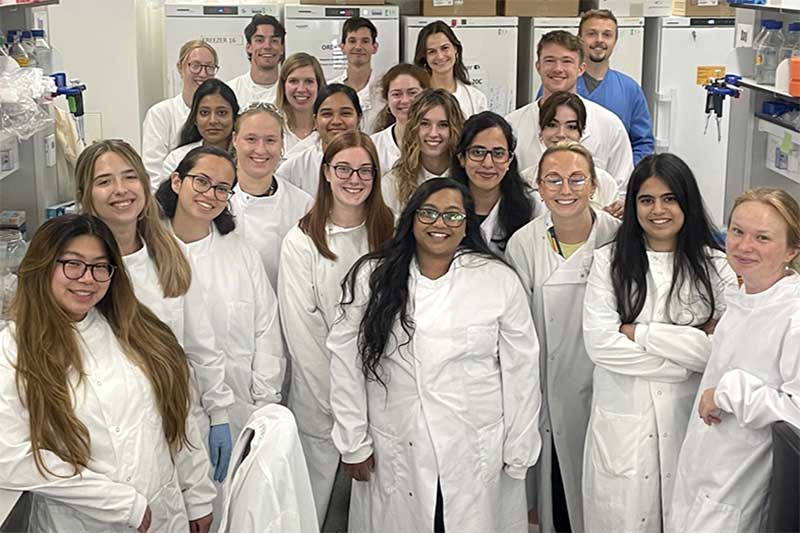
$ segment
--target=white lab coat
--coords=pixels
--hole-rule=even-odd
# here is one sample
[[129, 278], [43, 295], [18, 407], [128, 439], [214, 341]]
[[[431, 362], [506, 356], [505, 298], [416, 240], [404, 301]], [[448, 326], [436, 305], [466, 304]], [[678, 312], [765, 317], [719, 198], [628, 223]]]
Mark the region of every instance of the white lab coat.
[[[382, 97], [381, 77], [373, 70], [367, 83], [357, 94], [362, 111], [362, 116], [360, 129], [367, 134], [375, 133], [375, 121], [380, 112], [386, 104]], [[347, 76], [347, 71], [345, 70], [337, 77], [328, 81], [328, 84], [337, 83], [346, 84]]]
[[[680, 454], [668, 530], [677, 532], [699, 530], [733, 532], [765, 531], [768, 511], [768, 496], [773, 464], [771, 424], [781, 420], [800, 428], [800, 275], [794, 274], [784, 278], [767, 290], [753, 295], [731, 288], [727, 296], [727, 309], [716, 328], [711, 355], [691, 410], [687, 432]], [[701, 393], [710, 387], [716, 387], [714, 398], [721, 411], [720, 425], [706, 426], [696, 413]]]
[[212, 223], [210, 234], [201, 240], [184, 245], [193, 265], [194, 281], [199, 282], [205, 292], [209, 315], [216, 337], [225, 355], [225, 381], [233, 392], [234, 401], [229, 411], [232, 438], [235, 440], [253, 412], [266, 404], [279, 402], [286, 364], [282, 344], [277, 299], [268, 279], [259, 253], [234, 232], [222, 236]]
[[278, 188], [273, 196], [255, 197], [243, 191], [237, 184], [234, 188], [235, 193], [229, 201], [232, 213], [236, 218], [236, 233], [243, 237], [245, 241], [256, 249], [261, 256], [271, 287], [277, 287], [280, 251], [282, 242], [286, 234], [313, 205], [313, 200], [309, 195], [286, 181], [278, 180]]
[[304, 149], [300, 150], [295, 149], [291, 155], [287, 155], [287, 159], [282, 162], [275, 172], [275, 176], [294, 185], [309, 194], [312, 198], [316, 197], [319, 181], [319, 173], [323, 158], [323, 152], [321, 139], [317, 139], [313, 144], [308, 144]]
[[[381, 185], [383, 198], [386, 205], [391, 208], [395, 215], [399, 217], [406, 203], [400, 201], [397, 186], [398, 179], [396, 170], [393, 169], [383, 175], [381, 179]], [[420, 166], [417, 179], [417, 187], [430, 179], [449, 176], [449, 168], [442, 175], [437, 175]]]
[[[619, 191], [617, 180], [606, 171], [598, 167], [594, 167], [597, 180], [597, 185], [594, 193], [591, 198], [592, 202], [599, 207], [605, 207], [622, 198]], [[536, 198], [541, 201], [541, 196], [538, 190], [537, 175], [538, 177], [538, 161], [537, 164], [524, 170], [519, 174], [534, 188]]]
[[203, 141], [201, 140], [178, 147], [171, 151], [166, 157], [159, 176], [156, 181], [157, 184], [155, 188], [157, 190], [158, 186], [173, 173], [184, 158], [190, 151], [203, 145]]
[[[481, 224], [481, 233], [489, 248], [498, 256], [502, 257], [506, 254], [500, 247], [497, 241], [501, 241], [505, 236], [505, 232], [501, 227], [499, 221], [499, 212], [501, 201], [500, 199], [495, 205]], [[536, 195], [528, 198], [533, 208], [533, 215], [532, 219], [539, 215], [543, 210], [543, 205]]]
[[401, 155], [401, 151], [395, 140], [394, 133], [395, 124], [392, 125], [370, 136], [375, 146], [378, 156], [382, 175], [386, 174], [390, 171]]
[[284, 334], [292, 360], [291, 386], [288, 405], [295, 415], [311, 479], [319, 524], [324, 522], [340, 458], [331, 438], [333, 423], [330, 404], [330, 354], [324, 343], [337, 316], [337, 307], [341, 297], [341, 283], [354, 261], [369, 251], [367, 231], [364, 225], [353, 228], [342, 228], [329, 223], [326, 227], [326, 241], [338, 258], [333, 261], [323, 257], [318, 251], [311, 238], [296, 225], [288, 232], [281, 249], [281, 265], [278, 284], [278, 293]]
[[[587, 117], [585, 129], [580, 142], [591, 152], [596, 166], [609, 172], [618, 181], [618, 188], [623, 195], [633, 169], [633, 156], [629, 138], [621, 120], [610, 111], [587, 99], [581, 98], [586, 108]], [[539, 127], [539, 100], [507, 114], [506, 119], [514, 130], [518, 141], [515, 152], [520, 168], [524, 169], [537, 165], [544, 150], [544, 146], [539, 139], [541, 131]]]
[[[583, 491], [584, 521], [587, 531], [661, 531], [671, 497], [678, 456], [699, 382], [711, 350], [711, 340], [701, 329], [708, 312], [689, 279], [670, 300], [674, 321], [667, 315], [667, 298], [673, 275], [673, 253], [648, 251], [647, 295], [643, 310], [636, 319], [635, 343], [618, 330], [621, 324], [611, 277], [612, 245], [597, 250], [587, 284], [583, 317], [584, 339], [588, 355], [595, 364], [592, 407], [584, 453]], [[715, 318], [720, 316], [725, 306], [724, 288], [736, 284], [736, 278], [723, 253], [715, 250], [707, 250], [711, 257], [710, 274], [716, 303]]]
[[584, 531], [581, 486], [584, 444], [591, 406], [593, 365], [584, 346], [581, 317], [587, 278], [591, 268], [594, 250], [612, 241], [621, 222], [608, 214], [598, 211], [594, 225], [587, 241], [567, 259], [558, 254], [550, 245], [549, 230], [553, 225], [549, 211], [517, 231], [510, 239], [506, 248], [506, 260], [515, 268], [527, 292], [540, 344], [541, 355], [539, 361], [543, 400], [539, 418], [542, 449], [540, 460], [529, 475], [529, 500], [535, 499], [538, 504], [540, 529], [543, 533], [555, 531], [553, 524], [552, 472], [553, 464], [552, 447], [556, 446], [572, 532]]
[[226, 82], [236, 95], [238, 105], [242, 111], [252, 103], [261, 102], [274, 104], [277, 88], [277, 82], [271, 85], [264, 85], [256, 84], [252, 79], [249, 71]]
[[526, 470], [536, 462], [540, 448], [538, 421], [540, 398], [538, 379], [538, 344], [525, 294], [515, 273], [503, 263], [470, 255], [455, 257], [447, 273], [435, 281], [422, 276], [414, 260], [409, 275], [409, 313], [416, 326], [412, 340], [398, 349], [407, 337], [397, 321], [381, 362], [385, 386], [365, 378], [358, 349], [360, 324], [368, 297], [369, 266], [359, 272], [354, 305], [345, 307], [345, 319], [334, 324], [326, 344], [331, 351], [331, 404], [335, 420], [333, 438], [345, 463], [360, 463], [374, 454], [375, 466], [368, 482], [353, 482], [349, 526], [351, 532], [415, 533], [432, 530], [438, 481], [442, 488], [445, 529], [461, 533], [505, 533], [528, 532], [524, 485]]
[[290, 411], [281, 405], [269, 404], [255, 411], [248, 421], [242, 434], [236, 442], [231, 460], [231, 470], [224, 487], [225, 505], [220, 531], [227, 533], [319, 533], [319, 525], [313, 512], [313, 499], [308, 475], [294, 419]]
[[284, 153], [287, 158], [295, 153], [302, 151], [309, 146], [320, 142], [319, 134], [316, 130], [311, 132], [311, 134], [303, 139], [301, 139], [296, 135], [287, 126], [284, 130]]
[[209, 463], [194, 418], [187, 417], [186, 430], [193, 447], [183, 446], [173, 459], [163, 431], [162, 420], [151, 385], [144, 373], [124, 352], [105, 317], [93, 308], [75, 327], [85, 374], [81, 381], [75, 371], [69, 375], [75, 415], [87, 428], [90, 438], [90, 461], [78, 476], [72, 475], [72, 467], [49, 450], [42, 453], [45, 466], [61, 478], [40, 474], [34, 463], [31, 446], [29, 415], [15, 383], [17, 348], [13, 323], [0, 333], [0, 419], [3, 429], [0, 440], [0, 488], [34, 493], [30, 531], [97, 532], [121, 532], [135, 530], [141, 522], [148, 505], [152, 513], [151, 532], [183, 532], [188, 530], [188, 522], [210, 514], [215, 491], [208, 475]]
[[225, 382], [225, 361], [223, 352], [219, 348], [209, 316], [203, 286], [193, 282], [184, 296], [173, 298], [165, 298], [159, 280], [155, 264], [149, 254], [145, 243], [140, 250], [123, 257], [124, 264], [131, 281], [137, 299], [145, 305], [162, 321], [168, 325], [185, 351], [198, 386], [200, 402], [212, 425], [228, 423], [228, 411], [235, 399], [230, 388]]
[[157, 188], [165, 157], [179, 144], [180, 132], [190, 113], [190, 106], [186, 105], [180, 92], [178, 95], [155, 104], [146, 113], [142, 128], [142, 158], [146, 171], [150, 177], [153, 190]]
[[473, 85], [468, 85], [456, 80], [456, 91], [452, 94], [458, 102], [465, 120], [473, 115], [489, 109], [488, 100], [485, 94]]

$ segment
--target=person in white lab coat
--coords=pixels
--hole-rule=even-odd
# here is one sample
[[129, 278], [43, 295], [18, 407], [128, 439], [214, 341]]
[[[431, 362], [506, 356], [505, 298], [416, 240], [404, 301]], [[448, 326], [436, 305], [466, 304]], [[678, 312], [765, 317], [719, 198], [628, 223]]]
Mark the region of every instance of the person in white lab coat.
[[230, 200], [230, 210], [236, 218], [236, 233], [257, 250], [262, 259], [271, 287], [277, 287], [278, 271], [281, 244], [286, 234], [310, 208], [313, 202], [311, 196], [287, 181], [273, 175], [281, 159], [284, 128], [284, 120], [273, 105], [257, 104], [241, 113], [235, 122], [233, 142], [236, 154], [238, 184], [233, 188], [235, 193]]
[[453, 94], [457, 101], [465, 118], [475, 114], [489, 109], [488, 100], [485, 94], [475, 87], [470, 81], [464, 61], [464, 53], [462, 44], [453, 31], [445, 22], [436, 20], [425, 26], [418, 35], [414, 55], [414, 64], [425, 69], [431, 76], [431, 87], [444, 89]]
[[296, 423], [292, 414], [287, 408], [276, 404], [269, 404], [254, 412], [236, 443], [232, 461], [232, 474], [225, 483], [225, 504], [220, 531], [242, 533], [319, 533], [320, 527], [313, 510], [314, 504], [311, 486]]
[[250, 66], [247, 72], [227, 82], [235, 93], [240, 106], [244, 108], [256, 102], [274, 103], [275, 99], [280, 66], [284, 58], [286, 30], [279, 20], [270, 15], [255, 14], [244, 30], [246, 44], [245, 49]]
[[190, 380], [185, 355], [169, 328], [136, 298], [112, 232], [98, 217], [70, 214], [46, 221], [37, 231], [19, 268], [19, 284], [12, 308], [13, 320], [0, 334], [0, 420], [4, 426], [0, 440], [0, 488], [33, 493], [30, 531], [98, 532], [152, 531], [176, 533], [188, 531], [207, 532], [212, 521], [211, 504], [215, 492], [207, 474], [209, 467], [194, 418], [190, 414]]
[[415, 97], [424, 90], [430, 88], [430, 76], [425, 70], [419, 67], [405, 63], [401, 63], [390, 68], [382, 78], [381, 83], [381, 94], [386, 104], [378, 114], [375, 120], [376, 133], [372, 134], [371, 138], [379, 155], [381, 171], [386, 174], [394, 165], [401, 155], [400, 149], [408, 123], [410, 106]]
[[524, 292], [516, 273], [492, 254], [484, 242], [468, 190], [451, 178], [429, 180], [415, 191], [401, 215], [395, 237], [379, 250], [360, 259], [348, 273], [342, 303], [343, 316], [334, 323], [326, 344], [331, 353], [331, 405], [334, 418], [333, 440], [352, 479], [349, 531], [415, 533], [447, 530], [462, 533], [511, 533], [528, 531], [524, 482], [528, 468], [536, 462], [540, 448], [538, 421], [540, 398], [538, 374], [538, 342]]
[[[539, 99], [508, 114], [505, 118], [514, 128], [518, 141], [516, 153], [520, 167], [524, 169], [536, 165], [542, 155], [542, 148], [539, 142], [540, 130], [539, 114], [541, 105], [555, 92], [564, 91], [575, 93], [577, 80], [584, 70], [584, 53], [580, 38], [566, 31], [557, 30], [545, 34], [537, 45], [537, 60], [535, 65], [542, 82], [542, 95]], [[586, 128], [580, 142], [589, 149], [593, 156], [596, 167], [607, 171], [621, 183], [628, 178], [633, 170], [633, 156], [628, 136], [624, 126], [620, 119], [610, 111], [587, 99], [582, 98], [586, 111]]]
[[318, 177], [324, 151], [336, 135], [349, 131], [358, 131], [362, 115], [358, 96], [353, 89], [343, 84], [331, 83], [320, 90], [313, 107], [315, 124], [319, 137], [313, 144], [308, 144], [301, 150], [297, 150], [280, 165], [276, 173], [277, 176], [291, 183], [313, 196], [318, 191]]
[[490, 111], [484, 111], [467, 119], [452, 162], [451, 176], [468, 188], [475, 203], [476, 214], [481, 223], [481, 230], [484, 238], [492, 251], [502, 257], [509, 239], [517, 230], [535, 218], [537, 202], [534, 198], [532, 187], [520, 177], [514, 154], [515, 141], [510, 125], [499, 115]]
[[146, 113], [142, 127], [142, 158], [148, 173], [153, 180], [160, 174], [164, 159], [170, 151], [178, 146], [181, 129], [189, 114], [194, 92], [206, 80], [215, 76], [219, 69], [217, 52], [211, 45], [202, 40], [193, 40], [187, 42], [181, 47], [176, 67], [181, 76], [182, 88], [179, 94], [155, 104]]
[[278, 291], [284, 334], [292, 360], [291, 384], [288, 405], [296, 416], [316, 504], [316, 512], [319, 523], [324, 523], [340, 459], [339, 453], [331, 439], [333, 423], [330, 405], [330, 354], [324, 345], [331, 326], [337, 317], [337, 306], [341, 298], [341, 283], [353, 263], [364, 254], [375, 250], [392, 236], [394, 219], [391, 211], [383, 202], [380, 191], [380, 175], [377, 154], [368, 136], [362, 132], [347, 132], [336, 137], [327, 148], [319, 171], [320, 181], [314, 206], [287, 235], [282, 246]]
[[145, 304], [159, 319], [168, 324], [186, 352], [198, 390], [199, 404], [194, 406], [193, 416], [197, 416], [202, 431], [209, 431], [207, 443], [216, 481], [224, 479], [232, 447], [227, 411], [233, 402], [233, 394], [224, 380], [224, 356], [217, 344], [209, 318], [201, 284], [191, 283], [191, 266], [176, 240], [160, 218], [159, 209], [150, 189], [150, 182], [140, 157], [130, 145], [120, 140], [104, 140], [92, 144], [81, 153], [76, 163], [76, 203], [81, 211], [95, 215], [110, 227], [123, 255], [123, 260], [138, 300]]
[[195, 148], [201, 146], [214, 146], [225, 151], [231, 151], [233, 126], [235, 118], [239, 113], [239, 106], [234, 93], [223, 81], [212, 79], [203, 83], [194, 94], [191, 111], [182, 128], [178, 147], [170, 152], [165, 159], [159, 179], [150, 181], [154, 191], [158, 189], [159, 185], [171, 175], [186, 155]]
[[394, 166], [384, 177], [382, 183], [382, 192], [385, 203], [399, 216], [405, 204], [418, 186], [430, 179], [449, 175], [450, 165], [460, 138], [464, 120], [458, 103], [452, 95], [443, 89], [427, 89], [415, 97], [408, 112], [409, 117], [401, 148], [401, 155]]
[[360, 129], [370, 134], [379, 130], [374, 126], [376, 118], [384, 104], [381, 100], [381, 86], [380, 73], [376, 73], [372, 66], [372, 58], [377, 53], [379, 46], [377, 39], [378, 32], [375, 26], [369, 19], [357, 16], [346, 19], [342, 27], [341, 41], [338, 46], [347, 60], [345, 69], [340, 76], [333, 78], [330, 83], [342, 83], [352, 88], [357, 92], [363, 114]]
[[315, 128], [313, 107], [320, 89], [325, 87], [326, 83], [323, 71], [317, 59], [309, 54], [301, 52], [289, 56], [281, 68], [275, 102], [276, 106], [285, 118], [286, 124], [284, 135], [284, 150], [288, 155], [302, 141], [306, 143], [314, 143], [320, 137]]
[[594, 251], [613, 240], [620, 222], [609, 214], [593, 208], [591, 201], [597, 181], [591, 155], [586, 148], [576, 142], [563, 142], [545, 151], [536, 181], [548, 211], [517, 231], [508, 241], [505, 257], [518, 273], [527, 292], [540, 344], [541, 356], [539, 360], [543, 399], [539, 422], [543, 444], [540, 460], [529, 473], [528, 486], [529, 503], [538, 513], [540, 531], [548, 533], [558, 531], [584, 531], [581, 485], [584, 444], [591, 406], [593, 365], [584, 346], [581, 318], [587, 277], [591, 268]]
[[765, 188], [745, 192], [735, 201], [729, 222], [726, 242], [727, 256], [735, 272], [743, 278], [743, 288], [728, 292], [727, 309], [716, 329], [709, 361], [701, 381], [679, 458], [668, 531], [706, 531], [745, 532], [766, 530], [773, 462], [771, 424], [782, 420], [800, 428], [800, 270], [800, 205], [787, 191]]
[[709, 336], [725, 307], [724, 290], [737, 282], [717, 242], [696, 181], [689, 167], [677, 156], [667, 153], [645, 157], [630, 178], [622, 224], [613, 243], [596, 251], [585, 294], [583, 318], [584, 340], [588, 355], [595, 364], [592, 405], [584, 452], [582, 488], [586, 531], [661, 531], [668, 518], [678, 456], [692, 404], [712, 347]]

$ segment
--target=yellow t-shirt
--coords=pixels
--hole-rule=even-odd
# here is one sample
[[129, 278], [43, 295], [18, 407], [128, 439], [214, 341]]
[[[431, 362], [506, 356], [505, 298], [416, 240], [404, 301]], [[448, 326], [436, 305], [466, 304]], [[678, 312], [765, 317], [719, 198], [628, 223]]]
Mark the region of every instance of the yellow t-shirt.
[[573, 253], [579, 249], [586, 241], [574, 244], [570, 244], [559, 241], [558, 245], [561, 251], [562, 256], [566, 259], [569, 259]]

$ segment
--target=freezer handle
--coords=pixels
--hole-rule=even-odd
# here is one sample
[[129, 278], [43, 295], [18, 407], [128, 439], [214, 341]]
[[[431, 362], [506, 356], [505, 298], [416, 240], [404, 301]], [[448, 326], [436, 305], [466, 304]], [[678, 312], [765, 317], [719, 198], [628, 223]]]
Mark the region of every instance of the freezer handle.
[[676, 103], [677, 97], [677, 89], [674, 88], [665, 93], [657, 92], [657, 102], [656, 119], [657, 129], [655, 142], [656, 146], [656, 152], [661, 153], [668, 152], [674, 144], [675, 132], [674, 132], [677, 121], [677, 107]]

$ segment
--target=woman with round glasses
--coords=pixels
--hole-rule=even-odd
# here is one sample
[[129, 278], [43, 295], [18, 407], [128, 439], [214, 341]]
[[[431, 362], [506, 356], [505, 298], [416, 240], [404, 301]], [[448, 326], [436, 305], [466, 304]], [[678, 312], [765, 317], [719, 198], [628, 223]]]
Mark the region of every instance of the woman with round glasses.
[[725, 307], [724, 290], [736, 286], [736, 278], [719, 246], [692, 171], [681, 159], [671, 153], [647, 156], [636, 167], [629, 182], [622, 223], [613, 243], [597, 251], [587, 282], [583, 319], [584, 344], [594, 365], [592, 406], [586, 438], [583, 467], [583, 494], [584, 524], [587, 531], [663, 530], [676, 474], [678, 456], [700, 380], [711, 352], [711, 335]]
[[349, 528], [354, 532], [392, 531], [400, 533], [426, 531], [490, 532], [528, 532], [524, 481], [527, 469], [537, 461], [540, 445], [537, 421], [540, 401], [538, 377], [538, 343], [524, 291], [515, 272], [491, 253], [484, 241], [468, 190], [451, 178], [426, 181], [415, 191], [401, 214], [394, 237], [378, 250], [360, 258], [345, 278], [341, 318], [334, 323], [326, 343], [331, 355], [331, 406], [334, 419], [333, 440], [353, 482]]
[[467, 118], [452, 163], [451, 176], [469, 188], [475, 204], [476, 214], [480, 222], [483, 236], [492, 251], [502, 256], [509, 238], [519, 229], [534, 218], [536, 205], [531, 187], [519, 175], [514, 153], [516, 141], [510, 125], [500, 116], [488, 110]]
[[288, 405], [295, 415], [308, 467], [319, 524], [324, 522], [341, 456], [330, 438], [333, 424], [330, 405], [330, 355], [324, 344], [330, 329], [337, 317], [337, 308], [341, 295], [341, 283], [353, 263], [364, 254], [377, 249], [392, 236], [394, 216], [383, 202], [380, 192], [380, 170], [375, 147], [364, 132], [347, 132], [336, 137], [327, 148], [319, 174], [319, 185], [314, 206], [288, 233], [281, 249], [281, 262], [278, 286], [282, 324], [292, 361], [291, 385]]
[[301, 149], [318, 141], [319, 135], [315, 130], [314, 113], [313, 109], [319, 90], [326, 86], [324, 74], [321, 66], [315, 57], [305, 53], [301, 52], [289, 56], [281, 67], [277, 89], [275, 105], [285, 118], [286, 126], [284, 137], [284, 148], [287, 154], [293, 153], [295, 146]]
[[180, 49], [176, 68], [180, 76], [182, 90], [175, 96], [157, 103], [147, 111], [142, 127], [142, 157], [147, 172], [152, 180], [157, 180], [161, 173], [164, 160], [171, 150], [178, 146], [182, 127], [189, 115], [195, 91], [207, 79], [214, 78], [219, 69], [217, 52], [211, 45], [202, 40], [192, 40], [185, 43]]
[[212, 521], [211, 502], [216, 491], [208, 477], [208, 464], [195, 420], [190, 415], [190, 378], [185, 355], [169, 328], [136, 298], [113, 233], [101, 220], [89, 215], [66, 215], [46, 221], [37, 231], [19, 268], [19, 283], [12, 307], [13, 322], [0, 333], [0, 419], [4, 425], [0, 442], [0, 488], [28, 492], [34, 496], [29, 528], [33, 531], [192, 531], [207, 532]]
[[215, 79], [205, 80], [196, 91], [193, 99], [191, 111], [182, 128], [178, 147], [170, 152], [165, 159], [161, 174], [152, 184], [154, 190], [175, 171], [178, 165], [189, 152], [198, 146], [213, 146], [228, 152], [231, 148], [234, 119], [239, 113], [239, 107], [234, 92], [223, 81]]
[[159, 208], [150, 188], [150, 182], [140, 157], [130, 145], [120, 140], [104, 140], [92, 144], [81, 153], [76, 164], [76, 203], [82, 211], [98, 217], [109, 226], [119, 247], [137, 299], [143, 303], [161, 320], [167, 324], [182, 345], [190, 364], [198, 390], [199, 406], [195, 401], [193, 413], [203, 431], [209, 431], [208, 447], [211, 461], [215, 468], [214, 479], [221, 482], [225, 477], [232, 446], [232, 439], [228, 422], [228, 410], [233, 402], [233, 395], [225, 380], [224, 356], [215, 338], [201, 284], [192, 283], [192, 268], [180, 246], [160, 217]]
[[543, 405], [539, 420], [539, 431], [543, 441], [541, 457], [528, 477], [528, 491], [533, 509], [538, 512], [540, 530], [547, 531], [584, 531], [581, 489], [583, 450], [591, 406], [593, 365], [584, 346], [581, 316], [587, 279], [592, 263], [594, 251], [613, 240], [620, 222], [609, 214], [592, 206], [591, 199], [596, 188], [596, 173], [591, 155], [586, 148], [576, 142], [563, 142], [546, 149], [538, 168], [537, 186], [547, 210], [515, 233], [508, 241], [505, 258], [515, 268], [527, 292], [540, 344]]

